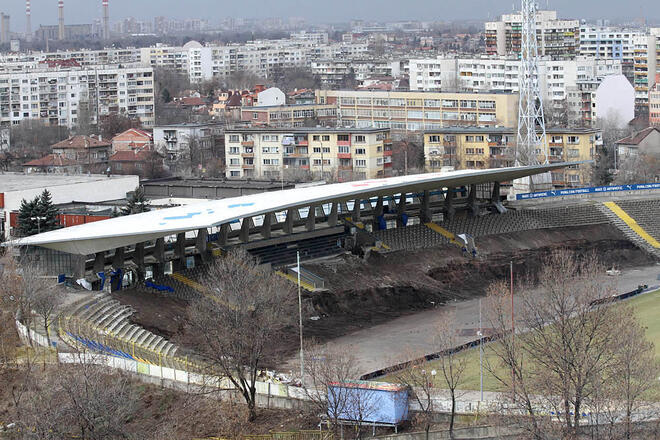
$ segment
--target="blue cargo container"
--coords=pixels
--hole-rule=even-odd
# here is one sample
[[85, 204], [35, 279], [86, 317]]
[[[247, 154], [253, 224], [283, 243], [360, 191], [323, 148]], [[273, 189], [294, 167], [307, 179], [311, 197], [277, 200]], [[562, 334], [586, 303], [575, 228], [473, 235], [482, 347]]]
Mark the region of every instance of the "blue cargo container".
[[[331, 383], [328, 387], [328, 397], [329, 407], [338, 410], [339, 419], [347, 421], [359, 421], [363, 422], [390, 425], [397, 425], [408, 419], [409, 395], [407, 387], [401, 385], [385, 383], [364, 381], [349, 381], [351, 382]], [[336, 399], [339, 404], [334, 404]]]

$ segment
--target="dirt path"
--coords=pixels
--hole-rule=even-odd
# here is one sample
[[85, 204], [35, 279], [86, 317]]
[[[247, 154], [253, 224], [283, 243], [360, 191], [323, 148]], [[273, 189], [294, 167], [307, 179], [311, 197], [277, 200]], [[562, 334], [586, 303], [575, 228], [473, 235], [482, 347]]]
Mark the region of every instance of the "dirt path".
[[[405, 355], [437, 352], [430, 338], [439, 319], [450, 307], [456, 310], [456, 320], [462, 340], [466, 342], [477, 338], [476, 332], [479, 327], [479, 298], [462, 301], [455, 301], [445, 306], [440, 306], [435, 309], [404, 316], [383, 324], [357, 331], [327, 342], [326, 346], [355, 354], [358, 359], [360, 373], [365, 374], [407, 360]], [[640, 285], [646, 284], [650, 287], [659, 285], [660, 265], [654, 265], [633, 269], [624, 270], [620, 276], [616, 278], [618, 292], [632, 291]], [[297, 366], [297, 357], [288, 361], [284, 369], [296, 370]]]

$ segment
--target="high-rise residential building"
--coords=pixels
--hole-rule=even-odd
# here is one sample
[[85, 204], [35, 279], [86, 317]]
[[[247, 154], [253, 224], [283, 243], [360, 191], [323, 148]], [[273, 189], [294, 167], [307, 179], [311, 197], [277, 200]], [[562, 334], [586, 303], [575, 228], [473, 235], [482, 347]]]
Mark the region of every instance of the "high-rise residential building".
[[647, 34], [641, 30], [609, 27], [587, 26], [581, 26], [579, 37], [580, 41], [579, 48], [579, 55], [597, 59], [609, 59], [620, 60], [622, 64], [623, 73], [633, 84], [634, 78], [635, 39], [639, 37], [643, 37]]
[[4, 13], [0, 13], [0, 43], [4, 44], [9, 43], [11, 38], [10, 23], [10, 16]]
[[144, 127], [151, 127], [155, 120], [155, 113], [153, 71], [152, 67], [134, 66], [108, 66], [82, 67], [73, 65], [61, 64], [53, 67], [28, 68], [23, 71], [0, 71], [0, 125], [18, 124], [24, 119], [39, 119], [50, 125], [59, 125], [73, 128], [81, 121], [77, 120], [83, 113], [90, 118], [89, 123], [96, 123], [99, 117], [115, 113], [120, 113], [139, 120]]
[[[573, 20], [557, 19], [557, 11], [538, 11], [537, 20], [539, 55], [558, 59], [574, 57], [577, 53], [579, 41], [579, 31], [580, 25], [579, 20]], [[522, 13], [502, 15], [500, 21], [485, 22], [485, 38], [487, 54], [503, 56], [510, 55], [519, 55], [521, 50], [522, 36]]]
[[375, 178], [390, 175], [392, 164], [392, 147], [389, 129], [381, 128], [246, 128], [225, 131], [226, 176], [230, 178], [261, 177], [272, 178], [314, 176], [325, 179], [342, 181]]
[[[424, 131], [425, 166], [428, 172], [440, 171], [444, 167], [453, 167], [457, 169], [481, 169], [513, 166], [517, 133], [515, 128], [493, 127], [450, 127], [441, 129]], [[548, 162], [575, 162], [593, 159], [598, 146], [602, 145], [602, 134], [599, 130], [584, 128], [548, 128], [546, 148], [540, 148], [537, 153], [542, 164], [546, 158], [541, 156], [543, 151], [549, 151]], [[589, 171], [578, 166], [574, 166], [553, 172], [553, 186], [582, 186], [589, 183]]]
[[649, 34], [634, 36], [634, 58], [633, 85], [635, 89], [635, 96], [637, 112], [640, 113], [648, 112], [649, 100], [649, 91], [653, 86], [658, 69], [660, 60], [660, 28], [653, 28]]
[[656, 127], [660, 127], [660, 72], [655, 77], [655, 84], [651, 88], [649, 92], [649, 125]]
[[492, 126], [497, 125], [514, 126], [517, 120], [518, 95], [511, 93], [462, 93], [440, 92], [397, 92], [375, 91], [343, 91], [317, 90], [317, 102], [324, 104], [336, 104], [338, 108], [338, 125], [346, 126], [388, 128], [397, 133], [414, 132], [451, 126]]
[[[517, 93], [519, 89], [518, 73], [520, 61], [512, 57], [489, 57], [471, 58], [439, 57], [435, 59], [412, 59], [409, 63], [410, 91], [455, 91], [467, 93], [502, 92]], [[550, 108], [565, 109], [568, 90], [577, 86], [577, 82], [590, 80], [601, 81], [605, 76], [622, 74], [622, 69], [620, 60], [600, 60], [582, 57], [570, 60], [552, 60], [547, 58], [539, 61], [539, 85], [545, 101]]]

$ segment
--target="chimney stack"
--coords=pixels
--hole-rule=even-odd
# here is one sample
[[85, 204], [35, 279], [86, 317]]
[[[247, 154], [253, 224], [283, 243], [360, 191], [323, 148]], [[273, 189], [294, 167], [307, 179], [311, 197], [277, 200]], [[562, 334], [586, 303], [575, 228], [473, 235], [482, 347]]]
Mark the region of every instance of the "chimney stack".
[[109, 15], [109, 0], [102, 0], [103, 14], [103, 39], [105, 40], [109, 40], [110, 38]]
[[31, 15], [31, 0], [26, 0], [26, 32], [25, 37], [28, 42], [32, 40], [32, 36]]
[[64, 2], [63, 0], [59, 0], [58, 5], [59, 13], [59, 17], [58, 24], [59, 22], [58, 32], [58, 36], [59, 40], [64, 40], [65, 38], [64, 17]]

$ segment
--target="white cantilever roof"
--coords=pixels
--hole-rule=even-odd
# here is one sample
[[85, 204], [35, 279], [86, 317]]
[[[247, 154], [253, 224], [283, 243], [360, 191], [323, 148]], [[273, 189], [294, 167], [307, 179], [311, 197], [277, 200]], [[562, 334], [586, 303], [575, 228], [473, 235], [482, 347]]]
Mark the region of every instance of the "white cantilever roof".
[[264, 193], [204, 202], [117, 218], [56, 230], [13, 241], [9, 245], [35, 245], [74, 254], [86, 255], [156, 239], [181, 232], [213, 227], [240, 219], [293, 208], [314, 205], [336, 201], [395, 194], [402, 192], [415, 192], [446, 187], [456, 187], [496, 181], [501, 182], [541, 173], [575, 164], [559, 163], [548, 165], [480, 170], [463, 170], [444, 173], [432, 173], [350, 182]]

